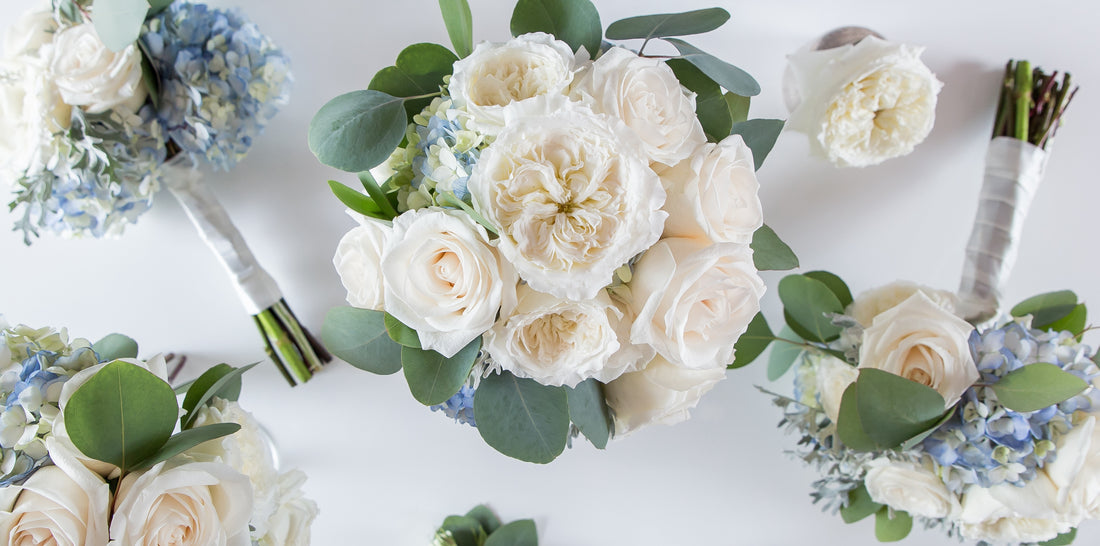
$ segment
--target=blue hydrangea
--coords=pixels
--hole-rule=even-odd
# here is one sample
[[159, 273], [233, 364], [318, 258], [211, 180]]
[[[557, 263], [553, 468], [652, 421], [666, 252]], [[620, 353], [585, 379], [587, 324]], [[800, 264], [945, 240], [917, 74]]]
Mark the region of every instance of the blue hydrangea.
[[465, 385], [456, 394], [442, 404], [431, 406], [431, 411], [441, 411], [457, 422], [476, 427], [473, 409], [474, 396], [476, 389], [470, 386]]
[[254, 139], [288, 100], [291, 80], [288, 58], [270, 39], [236, 10], [222, 10], [199, 4], [177, 1], [147, 21], [147, 30], [141, 39], [161, 82], [159, 115], [169, 138], [198, 164], [204, 160], [216, 168], [226, 170], [234, 166], [248, 151]]

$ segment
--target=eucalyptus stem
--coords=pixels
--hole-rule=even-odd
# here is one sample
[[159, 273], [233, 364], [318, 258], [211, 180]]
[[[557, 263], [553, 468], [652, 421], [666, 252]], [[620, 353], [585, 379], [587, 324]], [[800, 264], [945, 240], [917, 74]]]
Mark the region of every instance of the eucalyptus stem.
[[1021, 61], [1016, 64], [1015, 87], [1015, 126], [1014, 135], [1016, 139], [1027, 141], [1030, 135], [1028, 130], [1032, 104], [1033, 104], [1032, 94], [1033, 90], [1032, 79], [1033, 74], [1029, 62]]
[[1026, 61], [1009, 61], [1005, 67], [992, 134], [994, 138], [1004, 136], [1015, 138], [1045, 149], [1047, 144], [1054, 136], [1061, 123], [1062, 117], [1077, 90], [1072, 84], [1072, 76], [1068, 73], [1060, 74], [1056, 71], [1048, 74]]

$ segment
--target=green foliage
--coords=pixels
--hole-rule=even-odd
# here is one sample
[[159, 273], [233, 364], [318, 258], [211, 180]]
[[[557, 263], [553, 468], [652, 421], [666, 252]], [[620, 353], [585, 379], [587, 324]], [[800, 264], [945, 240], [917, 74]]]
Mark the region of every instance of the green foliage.
[[740, 336], [735, 345], [734, 362], [729, 365], [727, 369], [734, 369], [743, 367], [754, 361], [768, 346], [773, 341], [774, 336], [763, 314], [758, 312], [749, 324], [745, 333]]
[[436, 351], [419, 349], [406, 346], [401, 348], [401, 364], [411, 392], [416, 400], [427, 406], [442, 404], [459, 391], [469, 376], [481, 347], [481, 338], [477, 337], [449, 359]]
[[455, 542], [459, 546], [482, 546], [488, 537], [488, 533], [477, 519], [466, 516], [453, 515], [446, 518], [443, 523], [441, 529], [450, 533]]
[[1071, 314], [1078, 305], [1078, 297], [1074, 292], [1066, 290], [1037, 295], [1027, 299], [1012, 308], [1011, 315], [1015, 317], [1021, 317], [1032, 314], [1032, 327], [1043, 331], [1056, 322]]
[[178, 414], [176, 397], [171, 388], [165, 381], [139, 366], [122, 361], [116, 361], [105, 366], [77, 389], [67, 404], [63, 416], [68, 434], [76, 447], [88, 457], [117, 466], [127, 472], [137, 464], [155, 454], [171, 436]]
[[189, 449], [205, 442], [233, 434], [240, 430], [241, 426], [235, 423], [215, 423], [182, 431], [170, 437], [156, 453], [135, 465], [133, 470], [139, 470], [151, 467], [158, 463], [165, 461]]
[[349, 307], [335, 307], [328, 312], [323, 323], [321, 335], [325, 347], [334, 355], [355, 367], [375, 374], [386, 375], [395, 373], [401, 369], [401, 346], [392, 340], [386, 330], [383, 312]]
[[1074, 542], [1077, 534], [1077, 529], [1073, 528], [1069, 532], [1061, 534], [1057, 537], [1048, 541], [1040, 542], [1038, 546], [1068, 546]]
[[368, 90], [352, 92], [336, 97], [323, 106], [311, 120], [309, 132], [309, 147], [322, 163], [335, 168], [356, 173], [367, 170], [385, 161], [403, 140], [406, 126], [406, 112], [402, 105], [406, 99], [392, 96], [378, 91]]
[[751, 101], [750, 97], [738, 95], [731, 92], [726, 92], [724, 96], [731, 115], [732, 122], [737, 123], [742, 122], [747, 120]]
[[847, 387], [842, 397], [837, 420], [837, 430], [838, 436], [842, 443], [852, 449], [859, 451], [874, 451], [877, 447], [875, 443], [864, 430], [859, 411], [859, 386], [858, 381]]
[[365, 216], [372, 217], [377, 219], [386, 220], [391, 219], [384, 215], [371, 198], [339, 182], [332, 180], [328, 181], [331, 190], [334, 194], [345, 206], [354, 211]]
[[1079, 337], [1084, 332], [1087, 322], [1087, 307], [1082, 303], [1075, 306], [1073, 310], [1064, 317], [1048, 325], [1046, 329], [1054, 331], [1068, 331]]
[[379, 208], [383, 220], [391, 220], [398, 215], [396, 208], [395, 201], [391, 201], [389, 197], [383, 192], [381, 187], [368, 170], [357, 173], [357, 176], [375, 206]]
[[[875, 369], [862, 369], [856, 382], [846, 390], [842, 398], [838, 421], [838, 431], [843, 442], [851, 448], [863, 451], [892, 449], [936, 426], [942, 421], [946, 409], [943, 397], [933, 389], [893, 374]], [[853, 414], [858, 414], [858, 419], [853, 419]]]
[[798, 258], [788, 245], [778, 236], [772, 228], [765, 224], [755, 231], [750, 246], [753, 251], [753, 258], [754, 264], [759, 271], [791, 270], [799, 267]]
[[1087, 382], [1055, 365], [1047, 363], [1034, 363], [1015, 370], [1007, 374], [991, 387], [999, 402], [1009, 409], [1020, 412], [1036, 411], [1064, 401], [1081, 393], [1089, 386]]
[[687, 60], [675, 58], [665, 62], [673, 71], [680, 83], [685, 87], [696, 94], [696, 114], [709, 141], [714, 142], [720, 141], [729, 135], [733, 122], [730, 108], [720, 86], [709, 77]]
[[114, 333], [106, 336], [93, 344], [92, 348], [101, 362], [105, 362], [125, 358], [136, 358], [139, 352], [137, 342], [131, 338], [121, 334]]
[[876, 513], [875, 528], [875, 534], [877, 539], [881, 542], [894, 542], [902, 540], [908, 536], [912, 529], [913, 521], [911, 516], [907, 512], [898, 510], [892, 510], [888, 507], [884, 506]]
[[680, 52], [682, 59], [686, 60], [695, 66], [725, 89], [736, 94], [749, 97], [758, 95], [761, 90], [759, 85], [753, 77], [743, 70], [718, 58], [713, 56], [684, 41], [676, 38], [664, 38]]
[[254, 363], [240, 368], [227, 367], [228, 369], [216, 366], [203, 374], [206, 378], [202, 376], [190, 387], [185, 397], [184, 408], [188, 413], [181, 419], [181, 429], [189, 429], [193, 424], [199, 409], [216, 396], [235, 401], [239, 396], [241, 388], [241, 376], [259, 363]]
[[385, 312], [384, 319], [384, 324], [387, 332], [390, 338], [401, 346], [417, 349], [422, 349], [417, 332], [412, 328], [399, 321], [397, 318]]
[[773, 148], [785, 124], [785, 120], [773, 119], [753, 119], [732, 124], [731, 133], [741, 135], [745, 142], [752, 151], [756, 170], [761, 167], [764, 161]]
[[[406, 121], [410, 122], [413, 115], [417, 114], [430, 104], [432, 97], [423, 96], [438, 94], [446, 76], [452, 74], [454, 62], [459, 59], [454, 53], [441, 45], [429, 43], [419, 43], [408, 46], [400, 52], [393, 66], [384, 68], [374, 75], [368, 86], [368, 90], [378, 91], [394, 97], [405, 98]], [[441, 0], [441, 6], [447, 0]]]
[[459, 57], [465, 58], [473, 51], [472, 15], [468, 2], [464, 0], [439, 0], [440, 9], [452, 44]]
[[487, 534], [491, 534], [501, 527], [501, 521], [495, 513], [485, 505], [479, 505], [469, 511], [466, 515], [478, 521]]
[[154, 107], [160, 109], [160, 86], [159, 77], [146, 52], [143, 45], [141, 49], [142, 82]]
[[840, 514], [844, 522], [849, 524], [860, 521], [878, 512], [882, 507], [882, 505], [873, 501], [865, 486], [862, 484], [848, 493], [848, 504], [840, 509]]
[[575, 52], [583, 46], [593, 58], [600, 49], [603, 33], [598, 11], [590, 0], [518, 0], [514, 9], [510, 24], [510, 28], [513, 36], [534, 32], [545, 32], [570, 45]]
[[590, 378], [580, 383], [574, 388], [566, 388], [570, 418], [585, 437], [599, 449], [605, 449], [613, 430], [613, 423], [610, 411], [606, 403], [602, 384], [594, 379]]
[[730, 14], [723, 8], [709, 8], [680, 13], [660, 14], [631, 17], [614, 22], [607, 28], [606, 37], [612, 40], [641, 39], [646, 40], [674, 36], [682, 36], [706, 33], [718, 28], [729, 20]]
[[537, 546], [538, 542], [536, 525], [533, 520], [526, 519], [515, 521], [501, 527], [495, 532], [490, 535], [484, 546]]
[[784, 375], [805, 351], [802, 345], [805, 340], [791, 330], [788, 326], [784, 326], [777, 337], [795, 342], [789, 343], [782, 341], [776, 341], [769, 356], [767, 376], [770, 381], [775, 381]]
[[828, 342], [840, 336], [841, 328], [833, 324], [830, 315], [842, 313], [844, 308], [840, 300], [828, 285], [821, 281], [804, 275], [789, 275], [780, 281], [778, 291], [785, 310], [787, 323], [794, 331], [809, 341]]
[[93, 21], [96, 32], [103, 43], [111, 50], [117, 52], [121, 51], [138, 39], [143, 24], [150, 7], [149, 0], [95, 0], [94, 6], [95, 14]]
[[833, 293], [838, 299], [843, 307], [846, 308], [853, 302], [853, 296], [848, 286], [841, 278], [830, 272], [819, 270], [804, 273], [805, 276], [819, 281], [825, 284]]
[[542, 464], [548, 463], [561, 454], [565, 447], [569, 432], [569, 412], [567, 394], [564, 388], [544, 386], [531, 379], [520, 379], [506, 371], [483, 379], [475, 393], [474, 402], [474, 411], [479, 433], [488, 444], [503, 454], [523, 461]]

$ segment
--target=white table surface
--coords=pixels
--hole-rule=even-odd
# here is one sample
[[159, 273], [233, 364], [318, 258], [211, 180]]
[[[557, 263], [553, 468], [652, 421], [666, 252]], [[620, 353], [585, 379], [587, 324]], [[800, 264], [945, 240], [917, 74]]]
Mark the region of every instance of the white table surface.
[[[808, 496], [814, 473], [783, 454], [795, 441], [774, 428], [780, 414], [753, 385], [767, 385], [763, 364], [733, 372], [704, 399], [691, 420], [675, 427], [653, 427], [598, 451], [583, 441], [547, 467], [521, 463], [497, 454], [474, 432], [422, 407], [411, 397], [401, 376], [378, 377], [335, 362], [307, 385], [291, 390], [270, 364], [248, 375], [243, 403], [270, 427], [280, 442], [284, 464], [308, 472], [307, 492], [322, 508], [313, 530], [314, 544], [424, 545], [443, 517], [489, 501], [506, 520], [534, 516], [547, 546], [787, 544], [876, 544], [870, 520], [850, 526], [812, 505]], [[933, 133], [912, 155], [864, 170], [838, 169], [809, 156], [804, 135], [785, 132], [759, 174], [767, 221], [792, 245], [807, 268], [832, 270], [858, 291], [902, 278], [949, 289], [956, 287], [976, 201], [1000, 72], [1008, 57], [1023, 57], [1050, 69], [1070, 70], [1083, 86], [1057, 141], [1042, 190], [1034, 201], [1009, 294], [1011, 302], [1043, 291], [1072, 288], [1100, 314], [1096, 235], [1100, 230], [1095, 131], [1100, 125], [1099, 5], [1088, 1], [936, 0], [906, 2], [809, 0], [781, 2], [718, 1], [734, 15], [725, 27], [692, 41], [755, 75], [763, 87], [750, 112], [755, 117], [785, 117], [780, 86], [786, 55], [824, 31], [847, 24], [867, 25], [891, 39], [928, 46], [924, 58], [944, 83]], [[330, 262], [337, 241], [352, 225], [324, 181], [354, 179], [317, 163], [305, 144], [309, 119], [328, 98], [362, 87], [405, 46], [421, 40], [449, 44], [435, 1], [239, 0], [240, 6], [293, 57], [296, 82], [292, 101], [235, 171], [208, 179], [264, 265], [275, 275], [299, 317], [317, 332], [327, 309], [343, 304], [344, 293]], [[217, 264], [174, 201], [166, 194], [121, 240], [60, 240], [48, 236], [26, 248], [19, 233], [0, 231], [0, 309], [12, 323], [67, 325], [74, 335], [94, 339], [117, 330], [140, 340], [143, 356], [175, 350], [190, 355], [189, 376], [219, 361], [243, 364], [263, 358], [259, 337]], [[596, 0], [605, 24], [626, 16], [710, 7], [716, 0]], [[472, 0], [477, 41], [506, 39], [511, 0]], [[774, 287], [781, 275], [769, 274], [765, 310], [774, 325], [779, 307]], [[0, 0], [2, 27], [30, 2]], [[942, 544], [944, 537], [917, 529], [905, 544]], [[1100, 524], [1085, 524], [1077, 544], [1100, 540]]]

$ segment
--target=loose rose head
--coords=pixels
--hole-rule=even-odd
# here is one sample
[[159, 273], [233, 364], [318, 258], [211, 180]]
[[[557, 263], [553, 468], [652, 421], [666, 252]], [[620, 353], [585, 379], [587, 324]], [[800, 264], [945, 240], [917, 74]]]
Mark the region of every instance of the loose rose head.
[[62, 97], [69, 105], [81, 107], [90, 114], [102, 113], [118, 108], [127, 113], [137, 112], [145, 102], [147, 92], [142, 80], [142, 55], [134, 43], [119, 52], [111, 51], [100, 39], [92, 23], [86, 23], [61, 30], [53, 41], [54, 52], [50, 67]]
[[690, 416], [690, 410], [696, 406], [703, 395], [710, 391], [718, 382], [725, 378], [725, 367], [700, 370], [687, 369], [674, 365], [658, 355], [640, 371], [625, 374], [605, 386], [606, 401], [614, 414], [616, 436], [624, 436], [650, 424], [658, 423], [669, 425], [687, 420]]
[[384, 293], [381, 257], [388, 237], [392, 230], [391, 226], [381, 221], [354, 214], [352, 215], [361, 224], [344, 235], [338, 246], [333, 262], [341, 281], [347, 292], [347, 302], [354, 307], [373, 310], [382, 310], [384, 306]]

